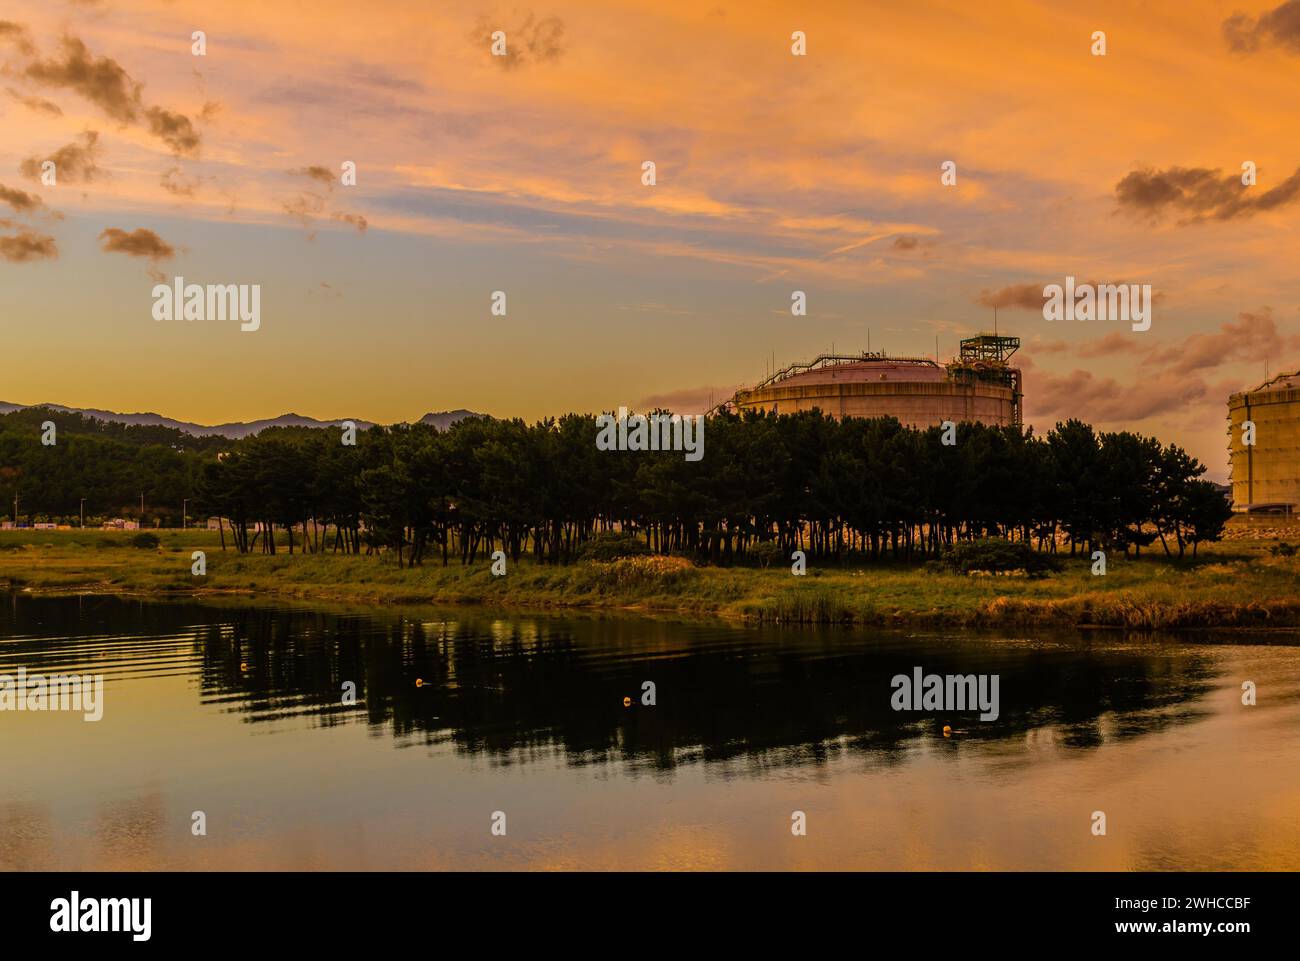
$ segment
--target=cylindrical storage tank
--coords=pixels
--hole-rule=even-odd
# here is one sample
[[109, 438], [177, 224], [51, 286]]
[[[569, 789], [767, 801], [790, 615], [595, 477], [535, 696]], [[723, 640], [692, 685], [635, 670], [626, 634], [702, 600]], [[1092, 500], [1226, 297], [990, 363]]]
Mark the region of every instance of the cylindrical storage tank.
[[792, 374], [756, 389], [738, 391], [733, 402], [738, 410], [764, 410], [781, 414], [817, 409], [830, 416], [867, 418], [893, 416], [905, 425], [918, 428], [941, 425], [944, 421], [977, 422], [989, 425], [1013, 425], [1016, 421], [1017, 393], [1012, 387], [986, 381], [956, 382], [945, 369], [929, 360], [887, 358], [829, 364]]
[[[1230, 464], [1233, 507], [1239, 511], [1269, 507], [1300, 509], [1300, 371], [1278, 377], [1252, 390], [1231, 395], [1228, 402]], [[1254, 424], [1253, 444], [1247, 444], [1247, 422]]]

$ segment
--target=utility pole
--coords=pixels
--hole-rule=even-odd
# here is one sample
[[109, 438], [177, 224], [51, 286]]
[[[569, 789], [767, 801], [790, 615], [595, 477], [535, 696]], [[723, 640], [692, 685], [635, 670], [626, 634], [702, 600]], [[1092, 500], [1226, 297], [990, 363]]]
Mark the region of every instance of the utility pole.
[[80, 526], [84, 531], [84, 505], [85, 499], [84, 497], [80, 499]]
[[187, 510], [188, 498], [183, 499], [183, 524], [182, 528], [184, 531], [187, 527]]
[[138, 528], [143, 531], [144, 529], [144, 494], [142, 491], [141, 496], [140, 516]]

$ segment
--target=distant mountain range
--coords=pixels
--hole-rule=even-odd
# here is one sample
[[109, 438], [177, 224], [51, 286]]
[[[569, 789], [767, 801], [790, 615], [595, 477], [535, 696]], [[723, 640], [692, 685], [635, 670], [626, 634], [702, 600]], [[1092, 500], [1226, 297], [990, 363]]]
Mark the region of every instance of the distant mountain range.
[[[269, 427], [287, 426], [323, 427], [341, 424], [343, 420], [352, 420], [359, 429], [367, 429], [375, 423], [358, 418], [343, 418], [328, 421], [291, 413], [284, 414], [277, 417], [246, 422], [234, 422], [216, 425], [204, 425], [172, 419], [153, 412], [127, 414], [97, 409], [73, 408], [57, 404], [20, 405], [0, 401], [0, 414], [34, 407], [44, 407], [59, 411], [78, 414], [105, 421], [132, 425], [159, 426], [177, 429], [196, 436], [220, 435], [234, 440], [256, 434]], [[454, 411], [430, 412], [420, 418], [419, 423], [431, 424], [442, 431], [463, 418], [487, 416], [469, 410], [459, 409]]]

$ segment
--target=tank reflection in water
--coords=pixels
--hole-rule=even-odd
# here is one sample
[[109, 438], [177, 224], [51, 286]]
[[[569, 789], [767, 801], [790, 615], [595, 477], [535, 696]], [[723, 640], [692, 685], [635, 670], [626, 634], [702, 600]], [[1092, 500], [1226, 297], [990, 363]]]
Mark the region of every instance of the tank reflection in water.
[[[94, 723], [73, 712], [0, 712], [5, 777], [0, 782], [0, 869], [1102, 869], [1300, 869], [1300, 648], [1292, 638], [1137, 639], [1103, 635], [961, 636], [832, 630], [758, 628], [622, 617], [560, 618], [467, 611], [376, 615], [229, 605], [0, 595], [0, 673], [103, 674], [103, 719]], [[980, 722], [978, 712], [894, 711], [891, 678], [920, 668], [927, 674], [997, 674], [1000, 698], [997, 721]], [[1241, 704], [1241, 684], [1250, 679], [1259, 689], [1256, 707]], [[1094, 811], [1106, 812], [1107, 835], [1092, 835]], [[791, 833], [794, 811], [805, 813], [807, 836]], [[505, 836], [492, 834], [494, 812], [504, 812]], [[654, 706], [641, 703], [646, 681], [654, 682]], [[193, 833], [201, 811], [207, 834]]]

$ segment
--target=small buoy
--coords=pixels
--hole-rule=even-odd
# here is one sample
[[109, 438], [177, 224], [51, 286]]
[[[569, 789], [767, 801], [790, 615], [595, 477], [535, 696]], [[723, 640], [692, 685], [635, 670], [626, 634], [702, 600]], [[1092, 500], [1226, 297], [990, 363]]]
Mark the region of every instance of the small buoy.
[[418, 688], [422, 687], [424, 683], [421, 678], [417, 678], [414, 685]]
[[625, 708], [631, 706], [632, 700], [629, 696], [625, 696], [623, 700], [623, 704]]
[[943, 726], [943, 736], [947, 737], [951, 736], [952, 732], [952, 728], [948, 725]]

